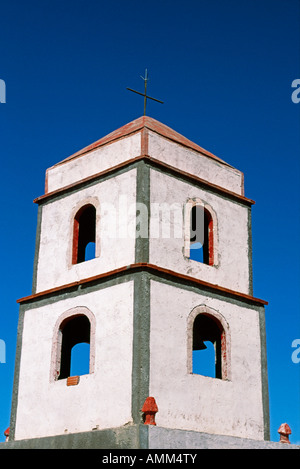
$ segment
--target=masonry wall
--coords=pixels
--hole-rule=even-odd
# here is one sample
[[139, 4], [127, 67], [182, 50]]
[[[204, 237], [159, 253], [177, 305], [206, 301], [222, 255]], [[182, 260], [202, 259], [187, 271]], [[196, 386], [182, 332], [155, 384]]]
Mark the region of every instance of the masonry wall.
[[[133, 263], [135, 259], [136, 169], [132, 169], [116, 176], [60, 196], [41, 205], [37, 239], [38, 243], [36, 255], [34, 287], [35, 293], [77, 281], [83, 278], [88, 278]], [[75, 215], [82, 205], [92, 203], [96, 208], [97, 213], [96, 228], [96, 258], [79, 264], [72, 264], [73, 229]]]
[[[133, 313], [133, 282], [128, 282], [54, 302], [48, 300], [48, 304], [26, 309], [23, 328], [18, 395], [17, 401], [15, 439], [33, 438], [98, 429], [122, 426], [131, 421], [132, 369]], [[85, 306], [95, 316], [95, 330], [94, 369], [93, 373], [80, 376], [79, 384], [75, 386], [66, 386], [67, 380], [63, 379], [55, 381], [51, 375], [51, 361], [55, 344], [54, 330], [59, 317], [72, 308]]]
[[[150, 362], [150, 395], [155, 397], [159, 409], [156, 420], [157, 426], [257, 439], [264, 439], [266, 422], [263, 405], [263, 387], [261, 370], [262, 362], [261, 337], [259, 311], [252, 307], [236, 303], [232, 300], [228, 300], [160, 282], [151, 281]], [[196, 306], [205, 305], [221, 315], [228, 324], [230, 339], [230, 354], [227, 358], [229, 368], [228, 379], [224, 380], [188, 373], [188, 361], [191, 357], [191, 352], [188, 348], [188, 337], [191, 332], [188, 328], [189, 315]]]
[[141, 134], [140, 132], [103, 146], [87, 153], [83, 156], [65, 161], [52, 167], [47, 170], [47, 192], [51, 192], [80, 181], [85, 178], [92, 176], [108, 169], [130, 159], [141, 155]]
[[[243, 293], [251, 294], [252, 285], [251, 272], [251, 255], [250, 208], [244, 205], [226, 198], [218, 194], [196, 186], [156, 170], [152, 169], [150, 173], [150, 194], [151, 210], [150, 233], [150, 263], [221, 286]], [[190, 230], [189, 220], [186, 220], [184, 210], [187, 203], [193, 203], [193, 201], [199, 201], [210, 206], [215, 215], [214, 226], [214, 265], [212, 266], [189, 259], [189, 252], [186, 248], [186, 242], [190, 236]], [[158, 238], [156, 226], [160, 227]]]
[[200, 153], [185, 147], [177, 143], [171, 141], [153, 132], [149, 131], [149, 155], [178, 169], [197, 176], [200, 178], [229, 190], [238, 194], [243, 195], [244, 188], [243, 175], [240, 171], [228, 165], [203, 155]]

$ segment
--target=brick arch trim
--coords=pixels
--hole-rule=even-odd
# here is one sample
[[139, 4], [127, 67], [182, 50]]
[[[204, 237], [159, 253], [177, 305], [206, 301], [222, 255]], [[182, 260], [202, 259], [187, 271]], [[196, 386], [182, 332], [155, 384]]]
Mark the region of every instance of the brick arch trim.
[[221, 332], [221, 344], [222, 366], [222, 380], [231, 380], [231, 341], [229, 324], [222, 314], [218, 311], [206, 305], [198, 305], [192, 309], [187, 319], [187, 369], [188, 373], [192, 374], [192, 363], [193, 341], [193, 328], [194, 322], [196, 318], [199, 314], [203, 314], [211, 318], [220, 326]]

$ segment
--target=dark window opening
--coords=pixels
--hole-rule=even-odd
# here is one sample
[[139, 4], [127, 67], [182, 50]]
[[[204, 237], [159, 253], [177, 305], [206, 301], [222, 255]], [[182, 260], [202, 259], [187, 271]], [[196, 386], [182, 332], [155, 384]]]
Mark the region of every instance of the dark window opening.
[[73, 247], [73, 260], [72, 258], [73, 265], [79, 263], [95, 258], [95, 248], [96, 226], [96, 210], [94, 206], [89, 204], [80, 209], [77, 213], [74, 220]]
[[199, 374], [216, 378], [222, 379], [222, 346], [224, 334], [223, 328], [218, 321], [207, 315], [203, 314], [199, 314], [195, 319], [193, 327], [193, 363], [192, 372], [195, 374]]
[[213, 224], [211, 214], [203, 207], [198, 205], [194, 205], [191, 210], [190, 221], [190, 259], [209, 265], [213, 265]]
[[[76, 375], [87, 374], [89, 373], [89, 359], [90, 355], [89, 351], [90, 337], [90, 321], [84, 314], [65, 319], [60, 328], [60, 332], [62, 335], [61, 350], [60, 371], [58, 379], [63, 379], [76, 374]], [[88, 344], [84, 351], [76, 346], [79, 344]], [[78, 356], [78, 349], [80, 354], [80, 359]]]

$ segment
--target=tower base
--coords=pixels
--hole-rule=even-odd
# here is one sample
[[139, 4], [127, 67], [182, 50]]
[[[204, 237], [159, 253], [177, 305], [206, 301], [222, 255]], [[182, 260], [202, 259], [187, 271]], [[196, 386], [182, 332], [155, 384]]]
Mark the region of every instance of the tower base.
[[148, 426], [141, 424], [137, 425], [134, 424], [121, 427], [103, 430], [96, 430], [87, 432], [59, 435], [41, 438], [37, 438], [0, 443], [0, 449], [103, 449], [107, 450], [130, 449], [146, 449], [153, 450], [158, 449], [162, 450], [199, 449], [300, 449], [299, 445], [284, 444], [276, 442], [257, 440], [199, 432], [165, 428], [154, 426]]

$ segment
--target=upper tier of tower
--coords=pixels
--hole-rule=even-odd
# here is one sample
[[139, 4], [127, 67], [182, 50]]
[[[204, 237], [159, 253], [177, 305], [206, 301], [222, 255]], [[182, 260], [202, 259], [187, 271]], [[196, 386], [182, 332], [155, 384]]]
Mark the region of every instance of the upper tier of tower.
[[203, 148], [183, 136], [169, 127], [148, 116], [143, 116], [116, 130], [51, 167], [46, 172], [45, 194], [57, 191], [125, 163], [144, 155], [204, 180], [219, 187], [239, 195], [244, 196], [244, 184], [243, 173]]

